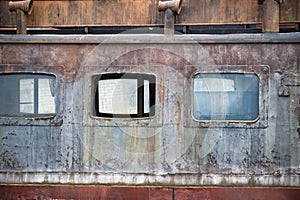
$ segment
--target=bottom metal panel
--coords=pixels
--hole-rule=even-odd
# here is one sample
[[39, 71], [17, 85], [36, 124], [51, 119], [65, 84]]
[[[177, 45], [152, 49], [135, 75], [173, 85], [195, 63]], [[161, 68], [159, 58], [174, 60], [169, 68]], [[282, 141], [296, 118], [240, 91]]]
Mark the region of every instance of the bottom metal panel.
[[0, 199], [132, 199], [138, 199], [149, 200], [162, 199], [166, 200], [177, 199], [229, 199], [233, 200], [238, 199], [248, 200], [253, 199], [273, 199], [271, 200], [299, 199], [300, 193], [300, 188], [279, 188], [275, 187], [271, 188], [259, 187], [186, 187], [175, 187], [167, 186], [169, 187], [157, 186], [119, 186], [73, 185], [0, 185]]

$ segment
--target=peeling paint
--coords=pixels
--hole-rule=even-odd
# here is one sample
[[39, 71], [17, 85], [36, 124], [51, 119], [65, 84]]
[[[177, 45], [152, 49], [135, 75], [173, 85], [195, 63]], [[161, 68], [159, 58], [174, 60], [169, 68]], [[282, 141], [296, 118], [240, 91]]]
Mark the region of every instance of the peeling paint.
[[[0, 64], [0, 73], [8, 73], [16, 71], [54, 73], [60, 86], [57, 91], [58, 95], [57, 101], [58, 111], [53, 119], [32, 119], [0, 118], [0, 182], [4, 184], [40, 183], [55, 184], [139, 184], [194, 185], [293, 186], [299, 186], [300, 163], [299, 150], [299, 86], [297, 82], [299, 74], [294, 74], [299, 63], [299, 43], [282, 44], [236, 43], [229, 44], [211, 43], [165, 44], [161, 41], [152, 44], [134, 43], [72, 44], [39, 43], [23, 44], [1, 44]], [[195, 120], [192, 116], [193, 90], [192, 86], [194, 74], [199, 72], [232, 73], [241, 73], [246, 72], [257, 73], [261, 79], [260, 92], [260, 118], [253, 122], [203, 122]], [[140, 119], [104, 119], [91, 114], [93, 98], [92, 76], [96, 74], [124, 72], [154, 74], [156, 78], [156, 115], [150, 118]], [[278, 96], [278, 88], [281, 84], [288, 88], [289, 95]], [[294, 81], [287, 81], [290, 74]]]

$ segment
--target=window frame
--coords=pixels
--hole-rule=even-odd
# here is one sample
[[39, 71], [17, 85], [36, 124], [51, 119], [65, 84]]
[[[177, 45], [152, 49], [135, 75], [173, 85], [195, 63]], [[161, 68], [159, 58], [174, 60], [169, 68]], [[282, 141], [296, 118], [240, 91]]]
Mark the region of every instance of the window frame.
[[[228, 72], [224, 73], [212, 73], [204, 72], [206, 73], [201, 72], [199, 73], [194, 74], [193, 79], [193, 95], [191, 100], [192, 102], [192, 116], [196, 121], [209, 122], [213, 121], [218, 122], [239, 122], [252, 123], [256, 122], [259, 118], [259, 88], [260, 80], [257, 74], [252, 72], [250, 73], [241, 72], [235, 73]], [[197, 75], [212, 75], [210, 74], [215, 74], [215, 75], [219, 74], [224, 75], [240, 75], [251, 74], [256, 76], [258, 80], [258, 89], [257, 94], [258, 92], [257, 101], [258, 106], [257, 109], [257, 116], [253, 119], [248, 119], [250, 120], [244, 119], [199, 119], [194, 116], [194, 106], [195, 92], [194, 88], [195, 78]]]
[[[268, 109], [269, 95], [268, 97], [269, 89], [269, 82], [270, 70], [268, 65], [203, 65], [199, 65], [197, 66], [186, 66], [190, 73], [190, 75], [187, 79], [184, 84], [187, 89], [184, 94], [185, 97], [184, 104], [186, 116], [187, 116], [184, 121], [184, 127], [205, 128], [268, 128]], [[201, 120], [197, 119], [193, 116], [194, 96], [194, 79], [195, 75], [205, 73], [209, 74], [213, 73], [217, 73], [234, 74], [239, 73], [243, 74], [252, 73], [256, 74], [259, 80], [258, 103], [258, 117], [254, 120], [248, 121], [250, 120]]]
[[63, 122], [63, 106], [62, 101], [64, 92], [64, 88], [62, 85], [63, 80], [60, 75], [63, 74], [63, 66], [31, 66], [18, 64], [12, 65], [1, 64], [0, 67], [0, 75], [13, 74], [18, 74], [41, 75], [47, 75], [55, 77], [54, 88], [55, 94], [54, 99], [55, 113], [48, 115], [41, 114], [37, 116], [0, 116], [0, 125], [7, 126], [61, 126]]
[[[55, 107], [54, 109], [54, 113], [39, 113], [39, 91], [39, 80], [43, 79], [54, 80], [54, 86], [56, 81], [56, 76], [52, 74], [42, 73], [5, 73], [7, 74], [0, 73], [0, 77], [3, 76], [10, 76], [17, 75], [16, 79], [18, 86], [19, 92], [17, 96], [18, 96], [18, 103], [16, 103], [16, 107], [18, 104], [19, 108], [19, 112], [15, 114], [7, 115], [2, 115], [0, 112], [0, 117], [8, 117], [17, 118], [21, 117], [28, 118], [51, 118], [56, 115], [55, 111]], [[20, 82], [21, 80], [25, 80], [28, 79], [32, 79], [33, 81], [33, 102], [31, 102], [33, 105], [33, 113], [31, 113], [21, 112], [21, 105], [28, 104], [29, 104], [29, 102], [27, 103], [21, 102], [21, 91]], [[55, 103], [55, 98], [54, 100], [54, 105]]]
[[[109, 73], [94, 75], [92, 77], [92, 94], [93, 98], [92, 109], [92, 116], [94, 117], [114, 119], [117, 118], [138, 119], [154, 117], [155, 115], [155, 110], [156, 88], [156, 79], [155, 75], [151, 74], [143, 73], [136, 73], [124, 72], [122, 73]], [[118, 80], [123, 79], [137, 80], [137, 114], [129, 114], [109, 113], [105, 113], [99, 112], [99, 101], [98, 97], [99, 93], [98, 86], [98, 82], [101, 80], [114, 80], [114, 79]], [[144, 94], [144, 83], [145, 79], [149, 81], [149, 104], [150, 108], [149, 113], [145, 113], [144, 108], [144, 101], [145, 103]]]

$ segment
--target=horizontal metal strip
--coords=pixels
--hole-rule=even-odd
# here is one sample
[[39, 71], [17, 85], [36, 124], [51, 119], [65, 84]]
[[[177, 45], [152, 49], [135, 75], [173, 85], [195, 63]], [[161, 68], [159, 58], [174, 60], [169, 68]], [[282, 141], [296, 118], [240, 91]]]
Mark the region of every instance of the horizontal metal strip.
[[244, 44], [248, 43], [252, 44], [269, 43], [300, 43], [300, 32], [296, 32], [294, 33], [276, 33], [254, 34], [222, 34], [218, 35], [200, 34], [177, 34], [173, 35], [153, 34], [110, 34], [96, 35], [92, 34], [62, 35], [14, 35], [0, 34], [0, 43], [31, 43], [29, 44], [38, 43], [55, 43], [59, 44], [63, 43], [90, 44], [98, 44], [102, 43], [109, 44], [113, 43], [126, 44], [174, 44], [178, 43], [185, 44], [189, 43], [194, 44], [200, 43], [201, 44]]

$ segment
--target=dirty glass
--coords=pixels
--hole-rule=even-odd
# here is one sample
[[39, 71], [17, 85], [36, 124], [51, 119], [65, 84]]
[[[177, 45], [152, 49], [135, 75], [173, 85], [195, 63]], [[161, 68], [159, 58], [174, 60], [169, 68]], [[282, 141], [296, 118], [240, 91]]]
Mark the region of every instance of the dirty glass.
[[38, 113], [41, 114], [48, 114], [53, 113], [55, 112], [55, 108], [54, 89], [54, 84], [53, 86], [54, 81], [53, 79], [45, 78], [39, 78], [38, 81]]
[[21, 79], [20, 78], [19, 83], [20, 91], [19, 89], [20, 102], [20, 113], [34, 113], [34, 79]]
[[0, 90], [1, 94], [0, 99], [0, 116], [17, 117], [36, 117], [53, 116], [55, 113], [55, 105], [54, 90], [55, 76], [51, 75], [41, 74], [19, 73], [20, 74], [0, 74]]
[[194, 94], [193, 105], [193, 115], [196, 120], [217, 120], [240, 121], [251, 121], [257, 119], [259, 111], [259, 79], [256, 74], [248, 73], [217, 74], [210, 73], [197, 74], [194, 78], [193, 90]]
[[95, 115], [102, 117], [124, 117], [122, 118], [131, 117], [146, 117], [154, 115], [155, 91], [155, 76], [151, 75], [144, 74], [124, 73], [114, 73], [110, 74], [106, 74], [95, 76], [94, 77], [96, 87], [95, 110]]
[[149, 90], [150, 85], [149, 80], [144, 80], [144, 113], [149, 113], [150, 111], [150, 102], [149, 97], [150, 99], [149, 95], [150, 97], [150, 88]]
[[137, 80], [131, 79], [109, 79], [107, 80], [101, 80], [98, 82], [99, 94], [99, 112], [106, 113], [131, 114], [137, 114], [138, 112], [137, 103], [138, 99], [137, 94]]

